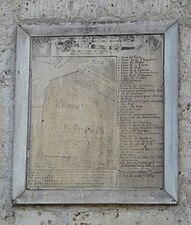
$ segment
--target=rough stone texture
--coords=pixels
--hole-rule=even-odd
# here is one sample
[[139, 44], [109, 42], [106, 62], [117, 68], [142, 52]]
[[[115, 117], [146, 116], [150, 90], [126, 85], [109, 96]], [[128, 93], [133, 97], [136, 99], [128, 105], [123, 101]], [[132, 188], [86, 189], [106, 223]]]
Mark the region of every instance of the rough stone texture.
[[[191, 143], [191, 40], [191, 0], [88, 0], [0, 0], [0, 225], [7, 225], [95, 225], [154, 225], [189, 225], [191, 220], [191, 153], [190, 149]], [[171, 19], [173, 18], [179, 20], [179, 84], [179, 202], [178, 206], [37, 206], [13, 207], [11, 200], [12, 160], [13, 144], [14, 110], [14, 92], [15, 70], [15, 56], [16, 28], [17, 24], [23, 24], [44, 22], [49, 23], [59, 23], [67, 21], [92, 22], [105, 22], [134, 20], [153, 19]]]

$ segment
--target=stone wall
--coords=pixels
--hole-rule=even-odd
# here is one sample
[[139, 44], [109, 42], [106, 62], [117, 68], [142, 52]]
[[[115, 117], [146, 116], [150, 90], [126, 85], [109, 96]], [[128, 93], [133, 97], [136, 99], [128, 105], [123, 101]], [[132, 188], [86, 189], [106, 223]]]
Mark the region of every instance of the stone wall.
[[[191, 225], [191, 48], [191, 0], [87, 0], [0, 0], [0, 224], [5, 225], [100, 225], [173, 225]], [[102, 206], [27, 206], [23, 207], [13, 206], [11, 202], [12, 165], [13, 143], [14, 111], [15, 64], [16, 28], [18, 24], [45, 23], [51, 24], [53, 23], [72, 22], [76, 21], [84, 23], [88, 22], [105, 22], [137, 20], [150, 20], [154, 19], [177, 19], [179, 23], [179, 204], [175, 206]]]

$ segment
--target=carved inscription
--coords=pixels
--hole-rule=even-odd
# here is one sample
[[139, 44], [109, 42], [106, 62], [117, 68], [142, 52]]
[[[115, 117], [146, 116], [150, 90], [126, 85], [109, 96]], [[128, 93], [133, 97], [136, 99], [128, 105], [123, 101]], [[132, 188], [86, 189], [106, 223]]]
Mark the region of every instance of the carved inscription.
[[155, 68], [155, 59], [151, 58], [144, 58], [140, 56], [132, 56], [128, 57], [121, 57], [121, 76], [119, 92], [119, 108], [118, 112], [119, 130], [119, 149], [118, 149], [119, 183], [119, 187], [132, 187], [136, 186], [141, 187], [152, 187], [160, 185], [163, 168], [162, 154], [163, 150], [163, 117], [161, 113], [163, 109], [163, 92], [162, 81], [157, 70]]
[[163, 184], [163, 54], [163, 38], [159, 35], [131, 35], [127, 36], [103, 36], [83, 37], [33, 38], [32, 42], [31, 65], [32, 74], [31, 81], [30, 107], [29, 154], [27, 184], [28, 189], [53, 189], [76, 188], [131, 188], [135, 189], [144, 188], [161, 188]]

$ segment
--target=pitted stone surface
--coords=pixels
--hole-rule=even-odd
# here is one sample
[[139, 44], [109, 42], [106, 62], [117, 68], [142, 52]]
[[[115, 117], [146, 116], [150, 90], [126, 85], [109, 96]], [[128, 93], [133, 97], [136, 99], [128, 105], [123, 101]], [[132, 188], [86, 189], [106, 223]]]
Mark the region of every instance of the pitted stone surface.
[[[191, 142], [191, 45], [191, 23], [190, 19], [191, 13], [191, 5], [189, 0], [146, 0], [148, 1], [140, 0], [102, 0], [31, 0], [0, 0], [0, 119], [0, 225], [109, 225], [173, 225], [190, 225], [191, 217], [191, 154], [190, 150]], [[78, 21], [83, 23], [90, 22], [103, 22], [101, 23], [116, 21], [120, 22], [131, 20], [146, 20], [148, 19], [152, 20], [165, 19], [179, 19], [179, 129], [179, 204], [176, 206], [70, 206], [36, 206], [14, 207], [11, 202], [12, 161], [13, 145], [14, 108], [15, 57], [16, 27], [19, 24], [47, 23], [48, 24]]]

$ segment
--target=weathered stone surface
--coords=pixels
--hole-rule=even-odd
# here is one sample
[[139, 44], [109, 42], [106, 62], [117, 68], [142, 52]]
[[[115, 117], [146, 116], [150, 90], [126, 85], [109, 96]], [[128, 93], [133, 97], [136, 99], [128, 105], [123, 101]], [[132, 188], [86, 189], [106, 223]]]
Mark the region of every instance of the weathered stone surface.
[[[40, 0], [29, 1], [23, 0], [1, 0], [0, 5], [0, 105], [6, 108], [1, 114], [4, 122], [0, 122], [1, 137], [0, 162], [1, 173], [3, 176], [0, 180], [0, 224], [5, 225], [29, 225], [40, 225], [44, 224], [51, 225], [117, 225], [177, 225], [190, 225], [191, 217], [191, 180], [190, 176], [191, 166], [191, 155], [190, 151], [191, 137], [190, 133], [191, 127], [190, 119], [191, 111], [190, 105], [191, 101], [191, 53], [190, 49], [191, 37], [191, 5], [189, 0], [163, 0], [135, 1], [131, 0], [123, 1], [116, 0], [112, 1], [94, 1], [64, 0], [56, 1], [48, 0], [44, 1]], [[17, 24], [36, 23], [44, 22], [49, 23], [58, 23], [66, 21], [95, 22], [104, 22], [132, 20], [142, 20], [150, 18], [151, 20], [177, 18], [180, 24], [179, 31], [180, 36], [179, 55], [180, 66], [179, 83], [179, 199], [180, 203], [176, 206], [125, 206], [121, 207], [105, 206], [74, 206], [66, 207], [60, 206], [28, 207], [13, 207], [11, 203], [11, 193], [12, 147], [14, 116], [13, 112], [14, 108], [13, 101], [14, 86], [15, 50], [15, 32]]]
[[159, 35], [127, 35], [125, 36], [102, 36], [37, 38], [32, 39], [32, 47], [31, 68], [32, 74], [30, 108], [31, 122], [30, 135], [30, 149], [27, 185], [29, 189], [85, 188], [119, 188], [131, 188], [138, 189], [145, 188], [160, 189], [163, 185], [163, 102], [163, 37]]

